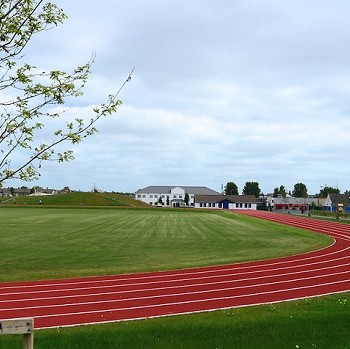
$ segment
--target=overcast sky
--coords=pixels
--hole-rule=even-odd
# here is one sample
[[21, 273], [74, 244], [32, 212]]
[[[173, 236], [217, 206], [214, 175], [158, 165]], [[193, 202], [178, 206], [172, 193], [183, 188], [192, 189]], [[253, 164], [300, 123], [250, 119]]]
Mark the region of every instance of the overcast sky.
[[91, 190], [94, 186], [107, 191], [133, 192], [148, 185], [203, 185], [218, 191], [229, 181], [236, 182], [241, 193], [246, 181], [258, 181], [264, 194], [283, 184], [289, 191], [299, 182], [305, 183], [310, 194], [318, 193], [323, 185], [338, 187], [342, 192], [350, 188], [350, 139], [349, 135], [350, 89], [349, 1], [300, 0], [288, 1], [266, 0], [130, 0], [126, 2], [118, 0], [56, 0], [57, 4], [65, 10], [69, 18], [62, 26], [36, 36], [27, 49], [25, 61], [47, 69], [70, 69], [89, 60], [94, 50], [98, 54], [83, 98], [69, 101], [66, 112], [88, 115], [90, 108], [104, 100], [108, 94], [116, 92], [135, 66], [132, 79], [119, 94], [123, 104], [116, 115], [105, 119], [97, 125], [99, 133], [73, 148], [76, 159], [71, 163], [43, 165], [41, 181], [32, 183], [7, 182], [9, 184], [60, 188], [67, 186], [76, 190]]

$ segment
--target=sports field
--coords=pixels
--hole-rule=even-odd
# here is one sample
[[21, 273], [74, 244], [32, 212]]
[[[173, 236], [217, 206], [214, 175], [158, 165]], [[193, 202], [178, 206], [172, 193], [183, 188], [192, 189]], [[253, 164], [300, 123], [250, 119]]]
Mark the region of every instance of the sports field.
[[231, 212], [151, 209], [55, 208], [38, 207], [36, 208], [1, 208], [0, 213], [0, 281], [10, 281], [61, 278], [67, 277], [100, 275], [194, 267], [264, 259], [299, 253], [320, 248], [331, 243], [332, 239], [327, 236], [238, 215]]
[[[331, 243], [331, 238], [322, 235], [226, 212], [216, 212], [169, 210], [84, 209], [74, 209], [37, 207], [33, 208], [1, 208], [0, 213], [0, 280], [3, 281], [119, 273], [123, 272], [170, 269], [264, 259], [313, 250]], [[148, 320], [72, 328], [45, 330], [36, 333], [35, 348], [238, 348], [348, 348], [349, 339], [349, 294], [339, 294], [334, 296], [270, 305]], [[19, 337], [0, 336], [0, 348], [16, 348], [21, 346]]]

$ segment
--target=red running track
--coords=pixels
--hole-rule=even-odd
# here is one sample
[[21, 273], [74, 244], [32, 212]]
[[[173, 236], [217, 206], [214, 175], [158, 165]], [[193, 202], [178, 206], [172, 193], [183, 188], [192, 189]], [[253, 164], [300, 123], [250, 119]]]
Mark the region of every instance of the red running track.
[[35, 328], [45, 328], [61, 326], [69, 326], [155, 317], [261, 304], [350, 291], [350, 225], [307, 218], [259, 211], [239, 211], [239, 213], [328, 234], [334, 238], [334, 243], [329, 247], [316, 251], [295, 256], [247, 263], [163, 272], [96, 277], [30, 282], [0, 283], [0, 319], [31, 317], [35, 319]]

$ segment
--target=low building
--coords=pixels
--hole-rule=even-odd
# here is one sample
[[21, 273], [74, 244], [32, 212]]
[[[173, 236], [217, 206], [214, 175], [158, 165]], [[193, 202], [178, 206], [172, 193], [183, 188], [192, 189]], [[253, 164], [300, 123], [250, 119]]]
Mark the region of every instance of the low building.
[[58, 191], [56, 189], [52, 189], [46, 188], [46, 189], [39, 187], [34, 187], [31, 191], [31, 196], [41, 196], [54, 195], [58, 194]]
[[219, 195], [219, 193], [213, 190], [206, 187], [200, 186], [150, 186], [138, 190], [135, 194], [135, 199], [146, 203], [153, 206], [168, 207], [184, 207], [188, 206], [193, 207], [195, 206], [195, 195]]
[[195, 207], [198, 208], [221, 209], [237, 209], [252, 210], [256, 210], [258, 202], [254, 195], [195, 195]]
[[334, 212], [344, 212], [349, 213], [350, 211], [350, 195], [348, 194], [328, 194], [324, 205], [325, 211]]
[[21, 188], [12, 188], [14, 187], [8, 188], [0, 188], [0, 197], [12, 197], [31, 196], [38, 196], [51, 195], [55, 195], [59, 192], [55, 189], [46, 188], [42, 188], [37, 186], [31, 189], [23, 187]]
[[269, 210], [308, 210], [313, 207], [323, 207], [325, 203], [325, 199], [321, 198], [313, 197], [311, 196], [307, 198], [297, 197], [293, 197], [289, 195], [284, 196], [280, 195], [273, 197], [272, 195], [268, 195], [266, 199], [266, 205]]
[[12, 188], [0, 188], [0, 197], [15, 197], [26, 196], [30, 194], [30, 189], [24, 188], [16, 188], [10, 187]]

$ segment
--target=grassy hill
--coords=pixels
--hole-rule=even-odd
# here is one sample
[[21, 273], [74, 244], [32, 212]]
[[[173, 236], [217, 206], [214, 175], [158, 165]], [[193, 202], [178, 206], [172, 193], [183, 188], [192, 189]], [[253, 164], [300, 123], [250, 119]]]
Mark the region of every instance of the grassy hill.
[[39, 205], [39, 201], [41, 200], [42, 205], [76, 206], [103, 206], [126, 207], [148, 207], [148, 205], [134, 199], [131, 196], [127, 195], [112, 193], [103, 193], [81, 192], [72, 192], [68, 193], [46, 196], [27, 196], [12, 198], [1, 198], [0, 205], [6, 206], [21, 205]]

